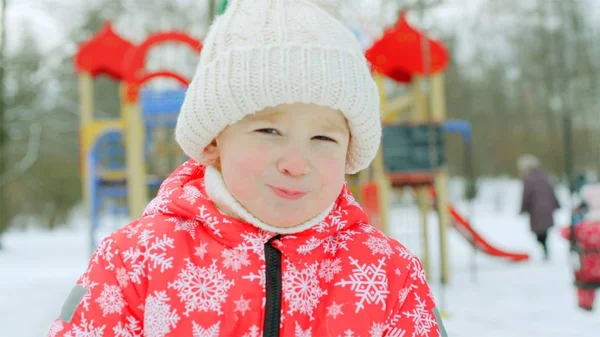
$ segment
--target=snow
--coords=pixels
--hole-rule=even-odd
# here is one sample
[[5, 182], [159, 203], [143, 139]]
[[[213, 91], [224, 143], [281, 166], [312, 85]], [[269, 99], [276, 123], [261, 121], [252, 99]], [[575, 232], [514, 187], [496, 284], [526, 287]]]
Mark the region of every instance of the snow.
[[[450, 249], [450, 284], [442, 288], [439, 283], [439, 267], [435, 215], [431, 215], [430, 231], [432, 268], [430, 281], [440, 310], [446, 314], [445, 324], [450, 337], [523, 337], [534, 336], [557, 337], [584, 337], [597, 335], [597, 325], [600, 320], [600, 310], [590, 313], [578, 310], [572, 283], [567, 242], [560, 238], [554, 229], [550, 234], [551, 261], [545, 263], [541, 258], [541, 252], [528, 229], [526, 217], [517, 215], [520, 197], [520, 184], [507, 178], [482, 181], [479, 196], [471, 209], [464, 201], [455, 205], [467, 216], [474, 220], [473, 225], [485, 238], [502, 249], [528, 252], [533, 256], [529, 262], [512, 263], [478, 253], [473, 259], [473, 250], [455, 230], [448, 233], [448, 242]], [[38, 337], [46, 335], [54, 318], [58, 316], [63, 303], [79, 275], [84, 272], [89, 258], [88, 234], [79, 226], [53, 232], [29, 231], [7, 233], [3, 241], [6, 247], [0, 254], [0, 318], [0, 336]], [[418, 216], [413, 206], [396, 204], [391, 216], [396, 226], [394, 232], [413, 251], [420, 253], [416, 220]], [[218, 294], [227, 290], [226, 279], [213, 284], [216, 288], [210, 303], [197, 302], [198, 308], [218, 310], [220, 301]], [[155, 293], [157, 311], [168, 313], [168, 302]], [[569, 217], [565, 209], [555, 214], [556, 224], [564, 224]], [[313, 307], [303, 299], [298, 299], [296, 310], [309, 310]], [[218, 271], [189, 271], [204, 276], [208, 282]], [[451, 184], [451, 198], [458, 200], [460, 184]], [[156, 317], [157, 328], [168, 328], [169, 320], [163, 322], [164, 317]], [[111, 297], [107, 310], [118, 310], [118, 303]], [[559, 195], [564, 207], [569, 205], [562, 190]], [[305, 281], [303, 271], [298, 272], [297, 282]], [[309, 274], [318, 276], [316, 269]], [[475, 214], [468, 214], [472, 208]]]
[[[584, 312], [577, 308], [571, 273], [567, 242], [559, 236], [556, 228], [550, 232], [549, 239], [552, 260], [544, 263], [541, 249], [528, 229], [528, 219], [524, 216], [518, 216], [521, 188], [520, 182], [505, 179], [496, 179], [483, 182], [477, 199], [472, 208], [475, 214], [471, 215], [473, 225], [482, 236], [498, 247], [510, 251], [531, 253], [530, 261], [518, 263], [508, 262], [479, 253], [473, 258], [473, 250], [456, 231], [449, 232], [450, 262], [450, 283], [443, 290], [439, 283], [439, 267], [433, 266], [431, 282], [440, 311], [447, 313], [445, 323], [449, 336], [458, 337], [484, 336], [488, 337], [563, 336], [584, 337], [596, 335], [600, 314], [599, 309], [592, 313]], [[568, 223], [569, 215], [566, 209], [570, 204], [566, 192], [560, 188], [558, 195], [564, 208], [554, 215], [558, 227]], [[394, 219], [416, 217], [416, 214], [401, 214], [404, 210], [396, 208], [393, 212]], [[465, 203], [460, 202], [457, 206], [465, 215], [469, 209]], [[433, 263], [437, 264], [438, 250], [431, 249]], [[437, 223], [432, 223], [430, 229], [431, 236], [435, 236]], [[431, 237], [431, 245], [435, 247], [436, 239]]]

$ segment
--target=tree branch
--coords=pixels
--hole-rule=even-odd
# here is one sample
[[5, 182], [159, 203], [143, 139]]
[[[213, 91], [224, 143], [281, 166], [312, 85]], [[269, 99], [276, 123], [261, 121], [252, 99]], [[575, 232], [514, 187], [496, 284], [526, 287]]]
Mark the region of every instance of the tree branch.
[[11, 170], [4, 173], [0, 178], [0, 187], [5, 185], [16, 177], [23, 174], [33, 166], [39, 157], [41, 141], [42, 129], [40, 123], [33, 123], [30, 128], [30, 136], [28, 144], [28, 149], [26, 154]]

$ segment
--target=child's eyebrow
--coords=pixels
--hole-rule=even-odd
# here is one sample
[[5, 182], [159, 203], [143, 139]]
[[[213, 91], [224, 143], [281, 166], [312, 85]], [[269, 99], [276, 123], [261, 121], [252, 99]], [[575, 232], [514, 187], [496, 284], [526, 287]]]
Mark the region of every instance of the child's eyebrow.
[[326, 132], [332, 132], [339, 133], [343, 135], [345, 135], [349, 134], [349, 132], [348, 128], [344, 128], [336, 124], [332, 123], [320, 123], [320, 125], [319, 129]]

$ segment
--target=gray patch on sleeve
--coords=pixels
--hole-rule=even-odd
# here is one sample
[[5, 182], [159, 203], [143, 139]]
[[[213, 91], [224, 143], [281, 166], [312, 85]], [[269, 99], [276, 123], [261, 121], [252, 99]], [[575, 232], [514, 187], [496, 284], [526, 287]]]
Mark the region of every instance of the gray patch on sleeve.
[[61, 313], [59, 319], [67, 323], [70, 323], [77, 308], [82, 301], [84, 297], [88, 291], [84, 286], [76, 285], [71, 291], [68, 297], [62, 307]]
[[434, 307], [433, 312], [434, 314], [440, 331], [441, 337], [448, 337], [448, 335], [446, 331], [442, 321], [441, 316], [438, 309]]

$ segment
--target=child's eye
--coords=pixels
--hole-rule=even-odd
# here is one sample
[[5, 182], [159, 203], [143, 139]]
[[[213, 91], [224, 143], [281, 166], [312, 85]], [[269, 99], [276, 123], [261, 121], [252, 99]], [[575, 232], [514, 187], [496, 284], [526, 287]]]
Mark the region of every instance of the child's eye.
[[313, 137], [313, 139], [326, 141], [331, 142], [336, 142], [336, 140], [329, 137], [320, 135], [321, 136], [317, 136]]
[[278, 130], [271, 128], [263, 128], [265, 129], [260, 129], [256, 130], [256, 132], [263, 133], [271, 134], [275, 135], [279, 135], [280, 134]]

